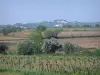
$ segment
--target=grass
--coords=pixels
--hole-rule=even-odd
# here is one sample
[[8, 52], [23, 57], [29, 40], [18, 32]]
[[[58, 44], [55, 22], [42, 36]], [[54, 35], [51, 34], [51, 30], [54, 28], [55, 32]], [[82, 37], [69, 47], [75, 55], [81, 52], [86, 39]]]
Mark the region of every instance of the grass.
[[[62, 73], [60, 74], [61, 73], [48, 72], [42, 72], [29, 70], [16, 69], [14, 69], [8, 68], [10, 69], [4, 68], [0, 68], [0, 71], [0, 75], [64, 75], [68, 74], [69, 75], [68, 73]], [[1, 71], [1, 70], [5, 70], [3, 71]]]
[[6, 41], [19, 40], [23, 40], [27, 38], [24, 38], [16, 37], [10, 36], [0, 36], [0, 41]]
[[22, 75], [20, 73], [12, 72], [0, 72], [0, 75]]
[[[52, 72], [55, 75], [65, 75], [63, 74], [67, 75], [65, 74], [72, 75], [85, 75], [85, 72], [88, 75], [89, 75], [88, 73], [91, 73], [89, 74], [91, 75], [95, 75], [97, 73], [98, 73], [97, 75], [100, 75], [99, 68], [100, 70], [100, 57], [88, 56], [71, 56], [65, 55], [67, 56], [63, 55], [65, 56], [58, 55], [60, 56], [56, 55], [56, 56], [52, 54], [43, 54], [41, 55], [30, 56], [26, 55], [25, 56], [23, 55], [18, 56], [16, 55], [0, 55], [0, 67], [4, 67], [8, 68], [17, 69], [26, 70], [26, 72], [25, 70], [26, 74], [27, 75], [32, 75], [32, 74], [37, 75], [52, 75]], [[42, 74], [36, 74], [38, 73], [44, 73]], [[27, 73], [29, 73], [31, 74], [27, 74]]]

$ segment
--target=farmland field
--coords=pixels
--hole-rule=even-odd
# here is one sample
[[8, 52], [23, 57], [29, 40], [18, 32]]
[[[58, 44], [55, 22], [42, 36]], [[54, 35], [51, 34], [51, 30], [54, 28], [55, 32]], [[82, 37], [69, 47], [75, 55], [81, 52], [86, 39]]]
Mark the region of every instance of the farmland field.
[[[74, 53], [73, 55], [69, 55], [65, 54], [66, 55], [47, 54], [43, 54], [29, 55], [17, 55], [16, 53], [17, 47], [17, 43], [22, 40], [24, 40], [28, 38], [28, 34], [29, 36], [31, 32], [29, 29], [29, 31], [17, 32], [13, 37], [12, 34], [14, 33], [9, 34], [9, 36], [6, 36], [0, 35], [0, 41], [3, 42], [9, 42], [9, 49], [13, 54], [15, 51], [15, 54], [4, 55], [0, 55], [0, 75], [7, 75], [5, 74], [12, 75], [100, 75], [100, 70], [99, 72], [100, 66], [100, 57], [96, 56], [90, 56], [86, 55], [86, 56], [82, 54], [76, 55], [74, 57]], [[82, 47], [83, 48], [89, 48], [93, 49], [100, 48], [100, 31], [98, 30], [80, 31], [74, 31], [68, 30], [70, 31], [63, 31], [58, 34], [58, 37], [66, 37], [64, 38], [58, 38], [58, 41], [62, 44], [69, 42], [69, 43], [76, 44]], [[4, 68], [7, 69], [6, 71], [2, 72], [3, 67]], [[75, 38], [71, 38], [74, 36], [76, 36]], [[78, 36], [80, 37], [77, 37]], [[84, 37], [85, 36], [87, 37]], [[92, 37], [89, 37], [90, 36]], [[68, 37], [70, 38], [67, 38]]]
[[[76, 44], [84, 48], [100, 48], [100, 31], [95, 31], [91, 30], [93, 31], [71, 31], [61, 32], [57, 35], [59, 36], [57, 37], [65, 37], [60, 39], [60, 38], [58, 40], [58, 41], [63, 44], [68, 42], [74, 44]], [[67, 39], [67, 37], [68, 37], [68, 38]], [[74, 37], [74, 38], [73, 39], [73, 37]]]
[[64, 31], [100, 31], [100, 28], [63, 28]]
[[[87, 28], [87, 30], [85, 31], [81, 31], [84, 29], [80, 28], [77, 28], [78, 31], [72, 31], [71, 32], [72, 28], [69, 28], [69, 31], [67, 28], [68, 31], [63, 32], [65, 31], [63, 31], [59, 33], [58, 32], [58, 37], [63, 37], [65, 38], [60, 39], [60, 38], [57, 40], [61, 43], [65, 43], [68, 42], [79, 45], [80, 46], [84, 48], [99, 48], [100, 46], [100, 42], [99, 44], [100, 40], [100, 36], [99, 38], [100, 34], [100, 31], [98, 27], [98, 29], [96, 28], [92, 29], [94, 28]], [[1, 43], [3, 41], [9, 41], [7, 42], [12, 41], [18, 42], [18, 41], [27, 39], [28, 35], [31, 35], [29, 34], [33, 31], [31, 30], [26, 30], [28, 31], [16, 32], [14, 36], [13, 37], [11, 32], [11, 34], [8, 35], [10, 36], [6, 36], [0, 35], [0, 39]], [[16, 45], [13, 45], [9, 46], [9, 49], [12, 50], [16, 50]], [[75, 30], [75, 28], [72, 29]], [[74, 37], [76, 38], [71, 38]], [[85, 36], [87, 37], [84, 37]], [[70, 38], [67, 38], [68, 37]]]
[[[29, 36], [27, 35], [31, 35], [29, 34], [33, 31], [31, 30], [23, 30], [25, 31], [15, 33], [14, 36], [18, 37], [22, 37], [25, 38]], [[10, 36], [14, 34], [12, 33], [9, 34]]]
[[52, 72], [56, 74], [58, 73], [59, 75], [63, 75], [63, 73], [67, 73], [66, 74], [68, 73], [68, 75], [72, 75], [73, 73], [73, 75], [77, 73], [77, 75], [84, 75], [84, 74], [88, 75], [91, 74], [89, 75], [93, 74], [95, 75], [95, 74], [99, 75], [100, 73], [99, 71], [100, 67], [100, 57], [91, 57], [87, 56], [89, 57], [83, 56], [59, 56], [45, 55], [29, 56], [22, 56], [24, 55], [19, 56], [5, 55], [6, 56], [0, 55], [0, 67], [5, 67], [13, 69], [21, 69], [33, 71], [44, 72]]
[[80, 28], [76, 27], [78, 28], [47, 28], [50, 30], [58, 29], [62, 29], [64, 31], [100, 31], [100, 28]]
[[7, 41], [11, 40], [9, 41], [16, 40], [24, 40], [25, 39], [30, 35], [31, 31], [32, 30], [29, 30], [20, 32], [12, 33], [11, 33], [7, 36], [3, 36], [5, 35], [0, 34], [0, 41], [6, 41], [7, 39]]
[[27, 38], [16, 37], [8, 36], [0, 36], [0, 41], [12, 41], [23, 40]]
[[0, 75], [100, 75], [100, 13], [100, 0], [9, 0], [11, 1], [5, 0], [0, 0], [0, 52]]
[[[83, 38], [70, 38], [58, 39], [58, 40], [61, 44], [68, 43], [76, 44], [83, 48], [88, 48], [93, 49], [100, 48], [100, 37], [91, 37], [87, 38], [89, 37], [85, 37]], [[15, 45], [10, 45], [9, 48], [11, 50], [16, 50], [17, 46]], [[18, 42], [17, 40], [16, 42]]]
[[58, 37], [64, 37], [77, 36], [100, 36], [100, 31], [68, 31], [64, 32], [60, 32], [58, 35]]
[[76, 44], [84, 48], [100, 48], [100, 37], [90, 37], [88, 38], [71, 38], [63, 39], [59, 39], [57, 40], [61, 43], [65, 43], [70, 42], [68, 43]]

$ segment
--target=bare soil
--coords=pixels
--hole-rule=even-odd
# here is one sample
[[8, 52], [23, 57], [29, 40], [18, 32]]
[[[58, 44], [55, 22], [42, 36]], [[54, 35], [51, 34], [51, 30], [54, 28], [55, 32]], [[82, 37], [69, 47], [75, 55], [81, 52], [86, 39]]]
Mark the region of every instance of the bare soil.
[[76, 36], [95, 36], [100, 35], [100, 31], [68, 31], [66, 32], [60, 32], [58, 35], [58, 37], [63, 37]]
[[63, 44], [67, 42], [74, 44], [76, 44], [84, 48], [100, 48], [100, 37], [93, 37], [89, 38], [74, 38], [62, 39], [58, 39], [59, 42]]

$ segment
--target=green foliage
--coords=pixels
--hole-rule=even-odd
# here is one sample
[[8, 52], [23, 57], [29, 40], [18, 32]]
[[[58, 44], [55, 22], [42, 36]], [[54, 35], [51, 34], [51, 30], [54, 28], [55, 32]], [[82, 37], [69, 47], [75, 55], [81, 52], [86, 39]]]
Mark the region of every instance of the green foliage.
[[43, 43], [43, 39], [42, 34], [40, 31], [34, 30], [33, 30], [29, 37], [29, 40], [33, 41], [38, 49], [39, 50], [40, 50]]
[[81, 54], [83, 55], [92, 56], [93, 56], [93, 52], [89, 50], [83, 50]]
[[25, 40], [27, 41], [23, 41], [18, 44], [17, 50], [18, 54], [23, 55], [31, 55], [35, 53], [39, 53], [41, 51], [38, 51], [37, 46], [36, 48], [35, 42], [29, 41], [31, 40]]
[[37, 26], [36, 30], [37, 28], [37, 30], [42, 32], [46, 30], [46, 26], [40, 25], [38, 26]]
[[63, 47], [66, 54], [67, 54], [80, 51], [81, 49], [82, 51], [81, 47], [77, 46], [79, 45], [69, 43], [65, 43]]
[[100, 75], [100, 57], [94, 56], [66, 56], [68, 55], [64, 56], [66, 55], [62, 56], [61, 55], [57, 56], [54, 56], [50, 54], [46, 54], [41, 56], [36, 55], [35, 63], [34, 60], [33, 56], [23, 55], [15, 56], [17, 55], [13, 56], [15, 55], [0, 55], [0, 72], [6, 72], [4, 71], [11, 72], [16, 72], [26, 75]]
[[7, 52], [8, 48], [8, 47], [6, 43], [1, 43], [0, 41], [0, 53], [6, 54], [5, 53]]
[[12, 32], [16, 32], [24, 30], [24, 28], [13, 26], [5, 26], [4, 29], [3, 27], [1, 31], [3, 35], [7, 36], [8, 34]]
[[100, 49], [97, 49], [92, 51], [90, 50], [84, 50], [82, 51], [82, 55], [93, 56], [100, 56]]
[[96, 24], [95, 27], [100, 27], [100, 25], [98, 24]]
[[6, 36], [10, 33], [11, 33], [11, 29], [7, 26], [8, 27], [4, 27], [2, 30], [2, 34]]
[[7, 53], [7, 55], [17, 55], [17, 51], [13, 50], [12, 52], [12, 50], [8, 50]]
[[57, 41], [55, 38], [50, 38], [52, 39], [45, 39], [42, 47], [43, 52], [48, 53], [56, 53], [54, 52], [58, 50], [58, 49], [62, 47], [62, 45], [58, 42]]
[[43, 35], [44, 38], [53, 38], [51, 37], [57, 38], [57, 36], [58, 32], [50, 30], [46, 30]]
[[94, 55], [99, 56], [100, 56], [100, 49], [96, 49], [94, 52]]
[[43, 37], [46, 38], [53, 38], [51, 37], [57, 38], [58, 33], [64, 30], [62, 29], [54, 28], [56, 29], [49, 29], [45, 31], [44, 32]]

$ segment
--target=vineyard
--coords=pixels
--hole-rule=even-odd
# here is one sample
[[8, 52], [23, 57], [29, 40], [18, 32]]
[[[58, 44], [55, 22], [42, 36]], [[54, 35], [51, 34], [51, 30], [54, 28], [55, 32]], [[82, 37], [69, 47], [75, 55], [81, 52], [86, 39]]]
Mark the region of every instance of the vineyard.
[[72, 75], [100, 75], [100, 57], [96, 57], [88, 56], [89, 57], [83, 56], [44, 56], [46, 57], [42, 56], [22, 56], [24, 55], [16, 56], [7, 55], [3, 56], [5, 55], [0, 55], [0, 67], [3, 67], [15, 69], [21, 69], [39, 72], [50, 72], [55, 73], [60, 75], [61, 73], [61, 75], [65, 74]]

